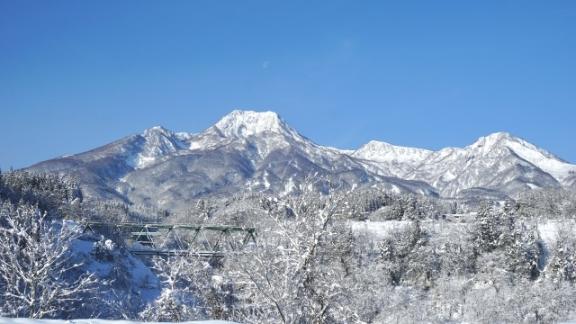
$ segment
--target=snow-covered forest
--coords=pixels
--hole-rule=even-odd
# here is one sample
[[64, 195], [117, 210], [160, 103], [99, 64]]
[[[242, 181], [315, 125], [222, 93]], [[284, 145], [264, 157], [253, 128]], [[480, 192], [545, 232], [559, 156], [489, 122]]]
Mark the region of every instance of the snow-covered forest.
[[[57, 176], [12, 172], [0, 173], [0, 316], [11, 317], [62, 319], [87, 318], [159, 321], [225, 320], [243, 323], [301, 323], [524, 322], [528, 323], [564, 321], [576, 318], [576, 235], [576, 193], [562, 190], [532, 191], [509, 201], [444, 200], [405, 194], [391, 194], [377, 189], [361, 189], [324, 195], [304, 190], [299, 195], [275, 196], [256, 194], [235, 195], [231, 197], [194, 200], [186, 212], [178, 213], [141, 206], [89, 201], [74, 182]], [[137, 257], [130, 253], [122, 237], [84, 231], [85, 221], [219, 224], [257, 228], [257, 242], [222, 258], [202, 258], [184, 255], [165, 257]]]

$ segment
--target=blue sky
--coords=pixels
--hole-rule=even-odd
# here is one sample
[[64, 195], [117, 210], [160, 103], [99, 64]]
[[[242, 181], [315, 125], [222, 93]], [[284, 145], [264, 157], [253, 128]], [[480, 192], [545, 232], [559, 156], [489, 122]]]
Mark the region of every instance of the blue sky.
[[426, 1], [216, 1], [212, 0], [154, 1], [56, 1], [0, 0], [0, 168], [19, 167], [63, 154], [78, 153], [158, 124], [177, 131], [199, 132], [233, 109], [274, 110], [303, 134], [321, 144], [353, 149], [372, 139], [403, 145], [436, 149], [447, 146], [466, 146], [480, 136], [497, 131], [508, 131], [545, 148], [567, 160], [576, 162], [576, 1]]

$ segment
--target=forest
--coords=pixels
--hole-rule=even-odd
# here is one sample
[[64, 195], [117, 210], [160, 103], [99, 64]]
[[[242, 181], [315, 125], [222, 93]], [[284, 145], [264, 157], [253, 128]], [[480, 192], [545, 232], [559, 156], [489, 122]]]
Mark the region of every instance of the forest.
[[[274, 196], [256, 193], [193, 200], [186, 212], [176, 213], [151, 207], [87, 199], [74, 181], [59, 176], [12, 171], [0, 173], [0, 316], [55, 319], [92, 318], [174, 322], [191, 320], [218, 319], [244, 323], [432, 323], [463, 322], [547, 323], [576, 319], [576, 193], [564, 190], [532, 190], [512, 199], [502, 201], [441, 199], [405, 194], [394, 194], [371, 188], [359, 188], [349, 191], [335, 191], [328, 195], [304, 190], [298, 195]], [[257, 240], [240, 251], [221, 258], [200, 258], [187, 255], [144, 257], [133, 256], [121, 236], [103, 233], [85, 232], [83, 224], [88, 221], [115, 223], [223, 224], [257, 228]]]

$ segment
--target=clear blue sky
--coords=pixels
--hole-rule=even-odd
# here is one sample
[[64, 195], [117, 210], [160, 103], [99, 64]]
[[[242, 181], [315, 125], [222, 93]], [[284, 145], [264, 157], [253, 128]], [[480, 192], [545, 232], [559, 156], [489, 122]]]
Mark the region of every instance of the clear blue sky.
[[353, 149], [374, 138], [397, 144], [436, 149], [447, 146], [463, 146], [488, 133], [506, 130], [541, 146], [570, 161], [576, 161], [576, 1], [506, 1], [441, 1], [252, 1], [248, 0], [94, 1], [0, 0], [0, 168], [19, 167], [63, 154], [78, 153], [158, 124], [176, 131], [199, 132], [233, 109], [274, 110], [303, 134], [320, 144]]

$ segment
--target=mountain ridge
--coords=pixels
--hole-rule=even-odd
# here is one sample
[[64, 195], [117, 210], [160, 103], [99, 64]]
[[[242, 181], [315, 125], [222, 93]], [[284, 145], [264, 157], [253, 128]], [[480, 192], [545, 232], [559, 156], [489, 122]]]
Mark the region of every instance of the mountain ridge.
[[355, 150], [342, 150], [317, 144], [287, 124], [277, 113], [234, 110], [200, 133], [173, 132], [161, 126], [154, 126], [139, 134], [128, 136], [90, 151], [38, 163], [26, 169], [32, 171], [53, 172], [76, 177], [92, 198], [119, 199], [129, 202], [150, 204], [168, 208], [182, 208], [188, 199], [211, 195], [227, 195], [246, 191], [269, 192], [279, 194], [297, 193], [313, 178], [316, 190], [326, 193], [339, 189], [350, 189], [366, 186], [376, 187], [395, 192], [407, 192], [451, 198], [466, 198], [470, 193], [487, 192], [513, 196], [523, 191], [539, 188], [574, 188], [576, 181], [576, 167], [545, 150], [509, 133], [501, 132], [490, 134], [463, 148], [444, 148], [436, 151], [395, 145], [378, 141], [371, 141]]

